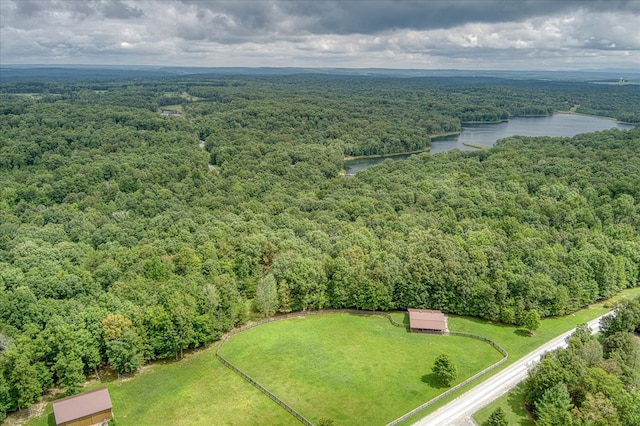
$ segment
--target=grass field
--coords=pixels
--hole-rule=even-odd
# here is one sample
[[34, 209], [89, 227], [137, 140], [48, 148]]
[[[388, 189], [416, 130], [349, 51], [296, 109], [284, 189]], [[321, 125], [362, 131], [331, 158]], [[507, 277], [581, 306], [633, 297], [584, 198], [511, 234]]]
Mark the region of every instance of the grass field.
[[165, 110], [176, 111], [180, 113], [182, 113], [184, 112], [183, 105], [179, 104], [175, 104], [177, 105], [168, 105], [160, 107], [160, 110]]
[[509, 425], [520, 426], [534, 426], [535, 424], [534, 420], [530, 417], [524, 406], [524, 385], [520, 384], [511, 391], [484, 408], [474, 415], [474, 420], [475, 418], [479, 425], [488, 420], [489, 417], [496, 408], [501, 407], [505, 413]]
[[[216, 344], [200, 351], [188, 354], [181, 362], [154, 363], [145, 366], [141, 372], [132, 377], [118, 380], [106, 377], [102, 383], [91, 383], [86, 391], [102, 385], [109, 388], [118, 425], [155, 425], [159, 423], [177, 425], [253, 425], [258, 424], [281, 425], [297, 424], [295, 420], [283, 409], [219, 362], [215, 357]], [[377, 384], [389, 380], [380, 373], [391, 365], [404, 368], [406, 381], [410, 386], [404, 390], [408, 402], [397, 409], [398, 417], [431, 398], [436, 394], [428, 383], [431, 363], [426, 357], [429, 347], [425, 341], [416, 345], [418, 359], [424, 359], [423, 363], [406, 360], [401, 343], [388, 345], [378, 338], [376, 345], [369, 345], [370, 353], [365, 357], [373, 359], [373, 354], [385, 352], [385, 356], [367, 367], [359, 364], [357, 358], [352, 360], [355, 379], [341, 378], [334, 372], [328, 371], [339, 383], [370, 378], [370, 383], [363, 385], [365, 398], [388, 398]], [[601, 303], [565, 317], [544, 319], [534, 337], [525, 336], [518, 328], [470, 318], [449, 317], [449, 328], [454, 331], [470, 331], [492, 339], [505, 348], [510, 354], [509, 363], [550, 339], [607, 311]], [[322, 342], [307, 338], [310, 345], [307, 350], [321, 354], [325, 347], [335, 341], [346, 341], [343, 352], [364, 338], [354, 331], [347, 335], [351, 321], [346, 321], [342, 331], [335, 338], [332, 334]], [[430, 336], [408, 334], [401, 329], [393, 327], [384, 318], [370, 318], [370, 333], [385, 336], [390, 331], [399, 334], [401, 340], [409, 341]], [[288, 360], [282, 357], [266, 362], [266, 352], [254, 353], [255, 358], [245, 360], [257, 369], [273, 368], [284, 371], [288, 369]], [[510, 393], [495, 403], [502, 406], [515, 424], [528, 425], [518, 412], [518, 396]], [[320, 391], [328, 393], [330, 398], [336, 399], [320, 377], [320, 365], [309, 369], [309, 380], [316, 381], [318, 390], [306, 390], [307, 394]], [[231, 353], [245, 333], [256, 333], [281, 323], [275, 322], [236, 335], [224, 349], [224, 354], [231, 358]], [[54, 425], [49, 402], [43, 413], [25, 424], [31, 425]], [[336, 425], [348, 423], [340, 421], [335, 413], [307, 411], [300, 405], [294, 407], [317, 422], [317, 416], [335, 416]], [[323, 316], [293, 320], [292, 324], [301, 324], [296, 333], [305, 335], [309, 321]], [[480, 425], [497, 406], [492, 404], [474, 416]], [[330, 315], [325, 318], [344, 319], [362, 323], [367, 318], [345, 315]], [[640, 296], [640, 287], [622, 293], [616, 298]], [[465, 339], [459, 344], [466, 354], [473, 354], [468, 345], [472, 340]], [[12, 416], [4, 422], [8, 425], [26, 423]], [[435, 405], [433, 409], [456, 397], [463, 389]], [[391, 315], [401, 323], [407, 315], [401, 312]], [[404, 424], [408, 424], [427, 414], [426, 410]], [[289, 374], [299, 373], [300, 363], [294, 363], [295, 371]], [[297, 394], [299, 390], [293, 385], [284, 384]], [[390, 361], [381, 361], [390, 355], [394, 358]], [[350, 393], [344, 401], [352, 401]], [[338, 356], [338, 348], [331, 356]], [[304, 348], [294, 348], [301, 353]], [[368, 404], [377, 405], [373, 399]]]
[[430, 371], [434, 361], [440, 353], [449, 354], [459, 368], [459, 382], [501, 359], [499, 352], [484, 342], [462, 337], [407, 333], [405, 329], [394, 327], [383, 317], [367, 317], [344, 314], [301, 317], [265, 324], [231, 337], [221, 350], [221, 354], [314, 423], [323, 417], [334, 420], [338, 424], [385, 424], [438, 395], [446, 389], [438, 385]]
[[[292, 424], [293, 417], [241, 378], [219, 362], [215, 356], [216, 345], [204, 350], [188, 354], [180, 362], [155, 363], [148, 365], [139, 373], [132, 377], [118, 380], [107, 379], [101, 383], [92, 383], [86, 390], [102, 386], [108, 386], [112, 401], [114, 414], [118, 425], [150, 426], [163, 424], [170, 425], [256, 425], [260, 424], [277, 425], [287, 425]], [[50, 402], [46, 407], [44, 414], [26, 423], [33, 426], [44, 425], [55, 425]]]

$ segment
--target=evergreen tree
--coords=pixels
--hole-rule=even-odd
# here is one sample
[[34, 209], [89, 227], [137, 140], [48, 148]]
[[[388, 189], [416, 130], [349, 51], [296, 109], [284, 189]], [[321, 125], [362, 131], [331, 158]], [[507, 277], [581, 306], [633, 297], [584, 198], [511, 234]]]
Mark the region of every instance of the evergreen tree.
[[535, 411], [537, 418], [536, 425], [547, 426], [568, 426], [572, 424], [572, 420], [570, 411], [573, 406], [567, 387], [564, 383], [559, 383], [545, 391], [540, 401], [536, 402], [535, 407]]
[[491, 414], [484, 426], [508, 426], [508, 422], [504, 411], [501, 407], [497, 407]]

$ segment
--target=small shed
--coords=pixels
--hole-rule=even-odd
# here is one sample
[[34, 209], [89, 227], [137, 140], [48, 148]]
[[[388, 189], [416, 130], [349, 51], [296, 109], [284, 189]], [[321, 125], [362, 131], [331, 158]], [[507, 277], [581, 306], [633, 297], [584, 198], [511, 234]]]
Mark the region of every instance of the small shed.
[[409, 314], [410, 326], [411, 331], [414, 332], [433, 333], [444, 334], [447, 330], [446, 316], [440, 310], [416, 309], [408, 309]]
[[87, 392], [58, 400], [53, 402], [53, 410], [56, 426], [64, 425], [81, 426], [106, 425], [112, 417], [112, 405], [107, 388], [100, 388], [93, 391]]

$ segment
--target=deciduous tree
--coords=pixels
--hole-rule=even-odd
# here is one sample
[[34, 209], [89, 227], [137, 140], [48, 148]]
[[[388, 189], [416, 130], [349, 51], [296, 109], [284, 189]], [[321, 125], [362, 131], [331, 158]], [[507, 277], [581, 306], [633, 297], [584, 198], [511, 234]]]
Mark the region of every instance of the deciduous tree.
[[124, 330], [119, 338], [111, 340], [106, 343], [106, 351], [108, 360], [111, 366], [119, 375], [125, 373], [133, 373], [143, 364], [143, 357], [141, 343], [139, 336], [131, 329]]
[[256, 296], [254, 302], [257, 309], [266, 317], [273, 315], [276, 311], [279, 303], [276, 281], [272, 274], [267, 274], [266, 276], [259, 280], [256, 292]]
[[533, 335], [535, 330], [539, 329], [540, 323], [540, 317], [536, 309], [532, 309], [527, 312], [523, 320], [523, 325], [530, 335]]
[[436, 359], [432, 368], [432, 371], [440, 383], [445, 386], [449, 386], [456, 380], [458, 376], [458, 372], [457, 367], [453, 361], [449, 356], [445, 354], [440, 354]]

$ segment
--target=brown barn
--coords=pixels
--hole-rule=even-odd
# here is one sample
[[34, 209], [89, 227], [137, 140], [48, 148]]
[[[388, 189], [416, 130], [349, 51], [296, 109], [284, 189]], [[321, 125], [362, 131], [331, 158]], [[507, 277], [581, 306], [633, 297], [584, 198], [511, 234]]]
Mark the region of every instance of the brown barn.
[[438, 310], [416, 309], [408, 309], [410, 324], [410, 328], [412, 332], [434, 333], [443, 334], [447, 331], [447, 324], [445, 314]]
[[56, 425], [86, 426], [101, 425], [106, 424], [112, 417], [112, 405], [107, 388], [101, 388], [93, 391], [87, 392], [58, 400], [53, 402], [53, 409]]

